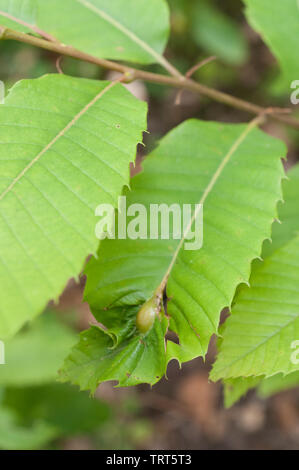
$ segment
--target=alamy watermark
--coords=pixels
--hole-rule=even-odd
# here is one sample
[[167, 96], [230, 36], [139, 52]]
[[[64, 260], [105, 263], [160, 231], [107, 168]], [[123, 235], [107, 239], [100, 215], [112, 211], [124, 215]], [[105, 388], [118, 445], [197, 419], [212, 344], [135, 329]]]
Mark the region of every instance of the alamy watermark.
[[5, 346], [3, 341], [0, 341], [0, 365], [4, 365], [5, 363]]
[[0, 80], [0, 104], [4, 104], [5, 96], [5, 87], [4, 82]]
[[162, 240], [184, 240], [183, 248], [186, 250], [198, 250], [202, 247], [203, 241], [203, 208], [202, 204], [178, 204], [174, 203], [170, 205], [165, 204], [150, 204], [148, 208], [144, 205], [135, 203], [127, 206], [127, 200], [125, 195], [118, 198], [118, 203], [117, 214], [113, 205], [109, 204], [101, 204], [96, 208], [95, 215], [102, 218], [96, 225], [95, 233], [98, 239], [102, 240], [106, 238], [111, 239], [127, 239], [135, 240], [139, 239]]
[[299, 340], [295, 340], [291, 343], [290, 347], [294, 350], [291, 355], [290, 358], [291, 363], [295, 365], [299, 364]]
[[299, 80], [295, 80], [291, 83], [290, 87], [296, 90], [291, 93], [290, 100], [293, 105], [295, 105], [299, 104]]

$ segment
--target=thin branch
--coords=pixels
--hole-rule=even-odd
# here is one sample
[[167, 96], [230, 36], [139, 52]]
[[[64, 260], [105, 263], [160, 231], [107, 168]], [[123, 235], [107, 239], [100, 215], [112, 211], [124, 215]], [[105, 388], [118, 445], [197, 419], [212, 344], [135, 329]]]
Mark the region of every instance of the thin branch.
[[111, 82], [102, 90], [86, 105], [78, 113], [66, 126], [66, 127], [59, 132], [38, 154], [33, 160], [29, 162], [26, 166], [13, 180], [10, 184], [0, 195], [0, 202], [5, 197], [24, 176], [40, 159], [48, 150], [52, 148], [55, 143], [69, 131], [86, 112], [95, 104], [112, 88], [118, 83], [123, 81], [123, 76]]
[[59, 74], [64, 74], [61, 67], [61, 62], [63, 57], [61, 56], [57, 57], [57, 58], [55, 66], [56, 64], [56, 68]]
[[35, 25], [33, 25], [24, 21], [5, 12], [1, 10], [0, 15], [5, 17], [12, 21], [24, 26], [32, 31], [32, 32], [37, 34], [49, 41], [53, 42], [57, 42], [57, 40], [52, 36], [39, 28]]
[[[183, 88], [208, 97], [216, 101], [229, 106], [255, 115], [259, 115], [267, 113], [267, 108], [254, 104], [215, 89], [211, 88], [186, 77], [176, 77], [163, 75], [140, 70], [115, 62], [98, 58], [80, 51], [72, 47], [58, 43], [49, 41], [22, 33], [0, 26], [0, 40], [14, 40], [20, 42], [29, 44], [58, 54], [67, 56], [87, 62], [92, 63], [107, 69], [117, 71], [123, 73], [126, 77], [128, 82], [138, 79], [158, 84], [171, 86], [177, 88]], [[293, 127], [299, 130], [299, 120], [292, 116], [285, 115], [286, 110], [273, 108], [269, 118]]]
[[[190, 68], [186, 73], [185, 76], [187, 78], [191, 78], [194, 73], [201, 68], [213, 61], [216, 60], [216, 56], [213, 56], [206, 58]], [[176, 105], [179, 105], [181, 101], [182, 94], [184, 90], [185, 89], [182, 89], [178, 91], [178, 93], [175, 102]]]
[[215, 56], [211, 56], [204, 59], [197, 64], [193, 66], [189, 69], [185, 75], [186, 78], [191, 78], [194, 73], [201, 68], [206, 65], [216, 60], [218, 58]]
[[124, 34], [155, 59], [156, 62], [158, 63], [168, 71], [170, 75], [177, 77], [182, 77], [181, 73], [170, 63], [167, 60], [164, 56], [155, 51], [152, 47], [139, 37], [135, 33], [131, 31], [118, 21], [107, 13], [87, 0], [78, 0], [84, 7], [92, 11]]

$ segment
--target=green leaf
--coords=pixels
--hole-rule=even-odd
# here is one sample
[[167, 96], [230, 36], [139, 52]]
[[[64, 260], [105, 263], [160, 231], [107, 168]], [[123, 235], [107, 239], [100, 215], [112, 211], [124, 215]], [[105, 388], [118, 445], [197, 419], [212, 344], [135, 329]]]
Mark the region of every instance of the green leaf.
[[49, 312], [47, 312], [33, 323], [30, 328], [27, 328], [5, 344], [5, 365], [0, 366], [0, 385], [22, 387], [32, 385], [38, 385], [51, 382], [57, 378], [57, 372], [70, 348], [76, 343], [76, 334], [57, 320], [55, 316]]
[[278, 374], [266, 379], [262, 380], [258, 388], [258, 392], [259, 396], [263, 398], [267, 398], [272, 395], [289, 389], [295, 387], [299, 387], [299, 370], [288, 375]]
[[162, 56], [168, 38], [169, 28], [169, 13], [167, 3], [163, 0], [116, 0], [110, 1], [102, 0], [55, 0], [38, 0], [39, 10], [39, 26], [66, 44], [73, 46], [85, 52], [99, 57], [120, 60], [124, 60], [146, 64], [158, 62], [164, 66], [165, 60]]
[[298, 208], [299, 190], [299, 166], [297, 163], [287, 174], [287, 179], [283, 183], [283, 197], [284, 201], [279, 206], [279, 221], [282, 222], [273, 224], [272, 236], [271, 242], [267, 242], [263, 248], [263, 258], [265, 258], [289, 241], [299, 233], [299, 212]]
[[278, 374], [265, 379], [263, 376], [255, 377], [242, 377], [224, 380], [224, 403], [226, 408], [230, 407], [234, 404], [250, 390], [256, 387], [258, 395], [262, 398], [267, 398], [274, 394], [294, 387], [299, 386], [299, 371], [297, 371], [286, 375]]
[[0, 230], [1, 234], [0, 263], [0, 338], [3, 339], [13, 334], [28, 320], [34, 317], [43, 310], [48, 300], [59, 297], [68, 279], [78, 275], [88, 254], [95, 252], [98, 246], [95, 230], [96, 221], [95, 210], [100, 203], [117, 204], [117, 197], [129, 180], [129, 163], [134, 160], [137, 144], [142, 138], [142, 132], [146, 127], [146, 104], [136, 99], [120, 84], [74, 78], [63, 75], [48, 75], [39, 79], [22, 81], [13, 87], [4, 104], [0, 106], [0, 164], [1, 168], [0, 189]]
[[198, 45], [211, 55], [215, 55], [219, 59], [232, 65], [241, 65], [247, 61], [248, 57], [248, 45], [242, 32], [234, 21], [228, 16], [223, 13], [209, 1], [199, 0], [194, 5], [192, 20], [192, 28], [194, 39]]
[[299, 7], [298, 0], [244, 0], [247, 7], [245, 12], [249, 22], [253, 28], [259, 32], [264, 40], [278, 60], [284, 76], [286, 87], [289, 88], [291, 83], [298, 78], [299, 72], [298, 42], [299, 32]]
[[224, 392], [224, 403], [226, 408], [230, 407], [238, 401], [242, 397], [246, 395], [248, 391], [256, 387], [258, 395], [262, 398], [267, 398], [274, 394], [299, 386], [299, 370], [286, 375], [281, 374], [277, 374], [271, 377], [265, 379], [263, 376], [253, 377], [242, 377], [223, 380]]
[[81, 393], [76, 389], [70, 385], [58, 384], [50, 384], [45, 386], [18, 388], [6, 388], [3, 401], [4, 406], [14, 410], [20, 418], [23, 424], [30, 425], [40, 420], [56, 430], [56, 434], [60, 436], [70, 436], [91, 431], [98, 428], [105, 423], [111, 415], [110, 407], [105, 403], [97, 399], [91, 399], [87, 393]]
[[[116, 309], [128, 311], [127, 315], [130, 319], [129, 332], [123, 334], [125, 328], [116, 327], [121, 332], [121, 341], [113, 351], [114, 356], [126, 340], [134, 350], [135, 335], [130, 339], [135, 327], [133, 320], [136, 309], [153, 296], [170, 266], [174, 263], [167, 285], [168, 304], [167, 313], [170, 317], [170, 329], [179, 336], [179, 345], [169, 340], [167, 346], [167, 360], [175, 358], [181, 362], [205, 355], [211, 335], [217, 332], [220, 311], [231, 304], [237, 285], [249, 279], [251, 261], [260, 255], [263, 240], [270, 236], [271, 225], [276, 213], [276, 205], [281, 196], [281, 181], [283, 170], [280, 159], [285, 153], [285, 145], [249, 125], [234, 125], [190, 120], [171, 131], [145, 161], [144, 172], [132, 179], [132, 192], [127, 192], [127, 206], [138, 202], [149, 208], [150, 204], [194, 204], [204, 201], [204, 247], [197, 251], [180, 250], [176, 258], [175, 252], [181, 240], [153, 240], [149, 239], [103, 240], [97, 258], [91, 258], [86, 269], [87, 279], [85, 297], [98, 321], [108, 328], [106, 335], [110, 333], [112, 326], [108, 316], [111, 311], [114, 319]], [[64, 369], [71, 380], [86, 388], [91, 385], [93, 389], [100, 380], [107, 379], [106, 371], [110, 364], [106, 359], [109, 342], [102, 348], [105, 336], [103, 332], [93, 329], [91, 333], [86, 333]], [[117, 367], [118, 377], [122, 384], [128, 383], [122, 367]], [[87, 375], [83, 365], [89, 361], [90, 367]], [[135, 371], [131, 364], [125, 371], [130, 374]], [[158, 350], [164, 348], [164, 339], [161, 338]], [[97, 356], [96, 368], [91, 361]], [[157, 380], [152, 374], [150, 384]], [[143, 365], [138, 363], [139, 370]], [[141, 382], [142, 375], [138, 372]]]
[[291, 362], [291, 345], [293, 341], [299, 339], [299, 294], [298, 290], [299, 276], [299, 235], [276, 251], [261, 264], [255, 267], [250, 280], [250, 288], [246, 287], [241, 288], [236, 298], [231, 317], [227, 320], [220, 352], [211, 374], [212, 381], [224, 378], [258, 375], [270, 376], [280, 372], [287, 374], [297, 370], [299, 366]]
[[[153, 328], [145, 335], [140, 333], [134, 328], [127, 337], [116, 346], [108, 332], [96, 326], [92, 326], [89, 330], [82, 332], [80, 336], [80, 341], [74, 348], [66, 360], [60, 373], [61, 381], [69, 381], [79, 386], [81, 390], [89, 390], [94, 393], [99, 383], [112, 380], [118, 381], [118, 386], [130, 386], [145, 383], [153, 384], [161, 379], [166, 369], [166, 358], [165, 338], [168, 322], [164, 316], [160, 319], [156, 318]], [[132, 312], [126, 312], [122, 308], [123, 322], [128, 321], [128, 315], [132, 316]], [[136, 309], [133, 309], [133, 315], [137, 313]]]
[[18, 423], [18, 418], [14, 411], [8, 408], [0, 406], [0, 448], [7, 450], [31, 450], [38, 449], [45, 446], [50, 441], [57, 436], [56, 429], [49, 425], [43, 422], [38, 422], [28, 427], [23, 426]]
[[228, 379], [224, 382], [224, 403], [226, 408], [230, 407], [234, 404], [251, 389], [256, 387], [260, 383], [261, 379], [260, 377], [252, 377], [246, 378], [240, 377], [242, 378]]
[[7, 27], [23, 32], [31, 32], [35, 29], [37, 17], [37, 7], [36, 0], [0, 0], [0, 24]]
[[298, 290], [299, 276], [299, 221], [298, 201], [299, 195], [298, 189], [299, 165], [289, 173], [290, 181], [285, 182], [285, 203], [281, 208], [282, 225], [276, 225], [273, 235], [274, 250], [264, 249], [265, 262], [261, 263], [255, 263], [250, 280], [250, 288], [242, 285], [235, 299], [231, 317], [226, 320], [219, 354], [213, 368], [211, 375], [212, 380], [244, 376], [272, 376], [278, 373], [288, 374], [298, 370], [298, 366], [291, 361], [292, 343], [299, 338], [299, 294]]

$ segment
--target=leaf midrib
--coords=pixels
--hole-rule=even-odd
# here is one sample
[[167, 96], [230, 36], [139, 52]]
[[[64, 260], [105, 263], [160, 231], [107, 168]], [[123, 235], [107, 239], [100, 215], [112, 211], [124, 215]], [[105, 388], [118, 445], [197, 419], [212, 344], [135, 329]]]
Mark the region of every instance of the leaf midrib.
[[[283, 324], [282, 326], [278, 327], [278, 329], [270, 335], [268, 336], [257, 344], [254, 345], [251, 349], [247, 351], [243, 354], [235, 359], [234, 359], [228, 364], [220, 368], [217, 372], [217, 377], [221, 371], [225, 371], [244, 359], [245, 357], [249, 356], [256, 351], [266, 343], [272, 339], [274, 337], [279, 334], [286, 328], [294, 322], [299, 318], [299, 313], [298, 315], [294, 315], [288, 322]], [[288, 245], [290, 242], [289, 240], [284, 246], [279, 248], [275, 251], [282, 251], [283, 247]], [[274, 252], [268, 259], [274, 258], [276, 253], [277, 252]], [[271, 288], [271, 286], [270, 286], [266, 286], [264, 287]], [[237, 377], [227, 377], [230, 378], [239, 378]], [[263, 287], [259, 285], [258, 285], [257, 287]], [[251, 296], [250, 299], [251, 301]]]
[[10, 20], [28, 28], [34, 31], [35, 29], [35, 25], [28, 23], [18, 18], [13, 16], [8, 13], [1, 10], [0, 11], [0, 16], [3, 16]]
[[120, 81], [116, 81], [110, 83], [95, 96], [88, 104], [83, 107], [80, 111], [67, 125], [67, 126], [58, 133], [38, 154], [34, 159], [29, 162], [26, 166], [13, 180], [10, 184], [0, 195], [0, 203], [3, 199], [26, 174], [40, 159], [52, 146], [72, 128], [81, 117], [95, 104], [112, 88]]
[[[246, 357], [249, 356], [256, 351], [266, 343], [272, 339], [274, 337], [279, 334], [286, 328], [289, 326], [299, 318], [299, 315], [295, 316], [297, 317], [292, 317], [289, 321], [279, 328], [273, 333], [257, 344], [253, 346], [250, 350], [246, 352], [242, 355], [232, 361], [227, 365], [219, 369], [216, 376], [219, 376], [220, 371], [225, 371], [232, 367], [234, 365], [241, 361]], [[226, 377], [229, 378], [237, 378], [240, 376], [235, 376], [233, 377]], [[259, 373], [259, 375], [264, 375], [263, 373]], [[276, 371], [275, 374], [280, 372]], [[250, 376], [252, 375], [251, 373]]]
[[157, 52], [150, 46], [132, 31], [127, 28], [114, 18], [104, 11], [98, 7], [94, 5], [87, 0], [75, 0], [83, 6], [96, 14], [111, 25], [120, 31], [145, 51], [151, 55], [154, 59], [174, 76], [181, 77], [181, 75], [162, 55]]
[[261, 123], [263, 122], [264, 118], [263, 116], [259, 116], [250, 121], [249, 123], [240, 135], [236, 140], [222, 160], [220, 164], [215, 172], [206, 188], [190, 221], [184, 232], [183, 236], [180, 241], [172, 258], [169, 266], [159, 286], [156, 291], [157, 296], [161, 296], [166, 285], [168, 279], [181, 249], [192, 226], [201, 209], [201, 207], [204, 203], [218, 180], [227, 164], [235, 153], [245, 140], [249, 133]]

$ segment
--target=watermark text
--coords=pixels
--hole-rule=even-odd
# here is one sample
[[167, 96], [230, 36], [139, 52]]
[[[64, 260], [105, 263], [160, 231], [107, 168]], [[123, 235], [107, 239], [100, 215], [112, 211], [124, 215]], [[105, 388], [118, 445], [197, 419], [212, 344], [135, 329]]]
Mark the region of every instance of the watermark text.
[[96, 208], [95, 215], [101, 218], [96, 225], [95, 233], [98, 239], [102, 240], [106, 238], [111, 239], [127, 239], [135, 240], [139, 239], [162, 240], [184, 240], [184, 250], [198, 250], [202, 247], [203, 241], [203, 206], [200, 204], [178, 204], [174, 203], [170, 205], [165, 203], [145, 205], [136, 203], [127, 206], [127, 201], [125, 196], [120, 196], [118, 200], [117, 217], [115, 208], [110, 204], [101, 204]]
[[0, 341], [0, 365], [4, 365], [5, 363], [5, 346], [3, 341]]
[[295, 105], [299, 104], [299, 80], [294, 80], [291, 84], [291, 88], [296, 90], [291, 93], [291, 95], [290, 100], [293, 105]]

